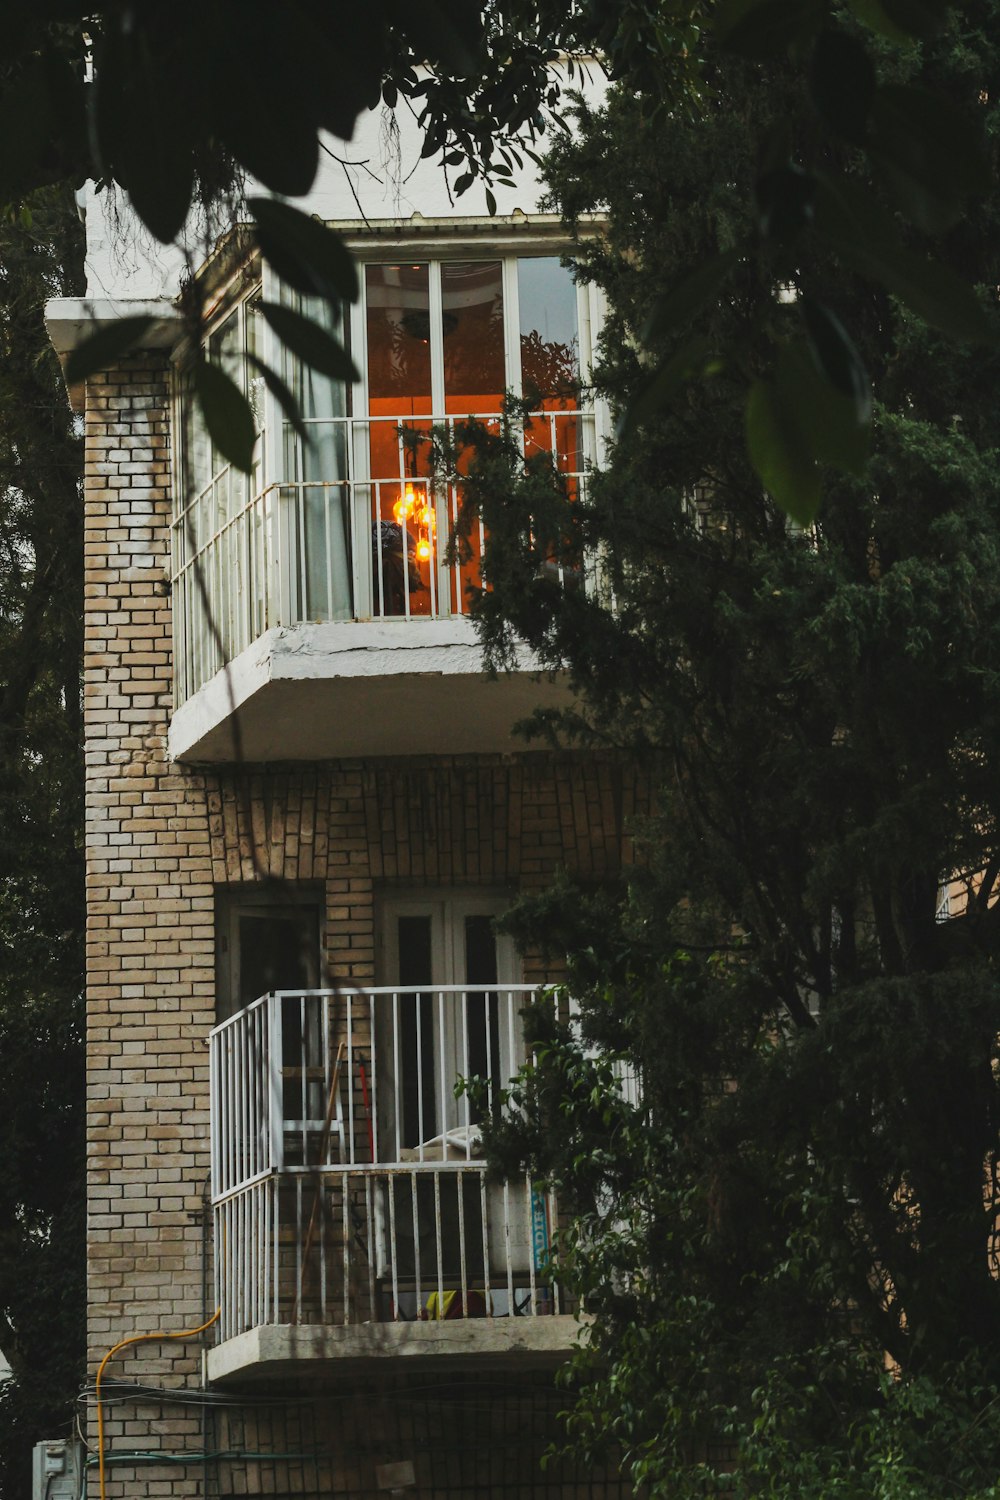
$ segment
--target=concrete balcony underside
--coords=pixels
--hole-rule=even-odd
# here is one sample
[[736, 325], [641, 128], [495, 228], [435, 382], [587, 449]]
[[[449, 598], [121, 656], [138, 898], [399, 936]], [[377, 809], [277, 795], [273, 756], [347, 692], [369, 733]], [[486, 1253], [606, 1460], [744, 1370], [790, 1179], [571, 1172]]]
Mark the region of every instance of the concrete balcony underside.
[[351, 1377], [384, 1366], [387, 1359], [405, 1360], [409, 1372], [431, 1367], [435, 1371], [552, 1369], [565, 1361], [581, 1333], [581, 1322], [568, 1314], [544, 1317], [464, 1319], [445, 1321], [378, 1323], [340, 1326], [294, 1325], [264, 1325], [238, 1335], [207, 1351], [207, 1376], [213, 1384], [241, 1384], [261, 1381]]
[[195, 762], [320, 760], [380, 756], [495, 753], [519, 748], [511, 727], [539, 706], [567, 706], [570, 696], [564, 679], [538, 678], [526, 653], [523, 669], [491, 679], [482, 672], [481, 652], [470, 621], [459, 619], [302, 624], [270, 629], [174, 712], [168, 745], [173, 760]]

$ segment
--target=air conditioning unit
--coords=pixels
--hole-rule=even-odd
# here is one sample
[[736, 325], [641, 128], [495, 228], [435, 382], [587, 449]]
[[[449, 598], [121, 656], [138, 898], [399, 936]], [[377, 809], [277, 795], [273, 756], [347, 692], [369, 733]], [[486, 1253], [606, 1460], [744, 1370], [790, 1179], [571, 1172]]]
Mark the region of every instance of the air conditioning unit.
[[32, 1481], [32, 1500], [79, 1500], [83, 1493], [82, 1460], [82, 1449], [79, 1443], [69, 1439], [58, 1439], [37, 1443], [33, 1450]]

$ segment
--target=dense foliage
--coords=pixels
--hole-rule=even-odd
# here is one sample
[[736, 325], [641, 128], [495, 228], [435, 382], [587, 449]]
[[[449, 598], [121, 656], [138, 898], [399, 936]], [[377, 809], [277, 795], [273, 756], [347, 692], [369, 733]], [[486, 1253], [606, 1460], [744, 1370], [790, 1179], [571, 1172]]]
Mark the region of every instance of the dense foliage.
[[[619, 443], [583, 501], [570, 501], [542, 462], [523, 473], [515, 412], [507, 435], [478, 434], [468, 500], [484, 514], [493, 538], [479, 616], [486, 646], [500, 663], [517, 637], [573, 678], [581, 712], [548, 726], [634, 757], [660, 788], [657, 815], [639, 832], [645, 855], [615, 894], [564, 887], [513, 914], [518, 929], [571, 954], [571, 986], [582, 1005], [583, 1043], [543, 1006], [533, 1016], [538, 1061], [521, 1085], [529, 1123], [494, 1130], [493, 1153], [525, 1160], [555, 1183], [571, 1216], [556, 1263], [597, 1321], [576, 1367], [571, 1442], [616, 1445], [649, 1495], [994, 1495], [1000, 1418], [1000, 1290], [996, 1248], [1000, 1035], [1000, 469], [995, 418], [996, 355], [944, 340], [885, 290], [872, 287], [806, 233], [762, 325], [758, 289], [774, 273], [766, 249], [742, 255], [719, 305], [705, 305], [693, 325], [710, 353], [706, 378]], [[646, 375], [634, 333], [683, 271], [746, 242], [758, 143], [777, 121], [803, 119], [797, 71], [732, 59], [707, 62], [703, 108], [648, 123], [622, 90], [550, 158], [551, 191], [568, 218], [607, 203], [610, 230], [580, 250], [581, 272], [606, 288], [611, 308], [599, 380], [620, 410]], [[850, 329], [874, 381], [873, 459], [865, 477], [830, 472], [819, 526], [802, 532], [777, 509], [749, 465], [743, 439], [743, 394], [791, 328], [804, 298]], [[977, 0], [932, 38], [881, 60], [898, 82], [927, 81], [981, 120], [996, 151], [1000, 6]], [[948, 233], [942, 249], [974, 284], [991, 319], [1000, 275], [1000, 200], [994, 192]], [[571, 574], [583, 555], [597, 560], [597, 589], [557, 587], [550, 564], [557, 556]], [[634, 1107], [615, 1091], [609, 1056], [640, 1070], [643, 1102]], [[831, 165], [855, 179], [867, 166], [846, 144]], [[667, 329], [647, 357], [668, 358], [677, 329]], [[954, 877], [949, 921], [939, 907], [947, 878]]]
[[82, 234], [71, 192], [56, 187], [34, 195], [29, 212], [0, 224], [0, 648], [0, 1074], [4, 1104], [0, 1116], [0, 1352], [13, 1374], [0, 1382], [0, 1495], [29, 1493], [31, 1443], [67, 1432], [83, 1359], [85, 1248], [84, 1244], [82, 1003], [83, 963], [82, 766], [80, 676], [82, 613], [81, 441], [42, 319], [45, 299], [78, 291], [82, 268]]

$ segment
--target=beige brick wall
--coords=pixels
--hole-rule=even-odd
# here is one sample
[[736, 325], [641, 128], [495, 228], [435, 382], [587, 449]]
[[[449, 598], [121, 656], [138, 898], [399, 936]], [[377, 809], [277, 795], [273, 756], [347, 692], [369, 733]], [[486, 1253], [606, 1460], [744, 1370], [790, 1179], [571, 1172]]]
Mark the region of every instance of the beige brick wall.
[[[394, 886], [539, 887], [562, 865], [594, 880], [615, 871], [629, 852], [625, 830], [638, 805], [633, 784], [613, 762], [543, 755], [192, 770], [167, 763], [164, 746], [171, 701], [170, 602], [167, 590], [170, 504], [168, 371], [162, 357], [144, 354], [90, 385], [87, 416], [85, 721], [87, 758], [89, 1151], [89, 1330], [91, 1375], [109, 1346], [135, 1334], [174, 1333], [199, 1325], [205, 1312], [203, 1203], [208, 1175], [207, 1035], [214, 1020], [214, 907], [217, 888], [277, 879], [324, 884], [328, 970], [335, 979], [370, 980], [374, 977], [374, 904], [378, 890]], [[128, 1402], [108, 1409], [108, 1451], [201, 1446], [201, 1416], [173, 1408], [157, 1417]], [[147, 1342], [120, 1352], [107, 1376], [176, 1388], [201, 1384], [198, 1341]], [[200, 1479], [157, 1465], [134, 1470], [116, 1465], [109, 1472], [108, 1495], [199, 1494]], [[539, 960], [527, 956], [526, 979], [544, 978]], [[267, 1484], [248, 1493], [279, 1493]]]

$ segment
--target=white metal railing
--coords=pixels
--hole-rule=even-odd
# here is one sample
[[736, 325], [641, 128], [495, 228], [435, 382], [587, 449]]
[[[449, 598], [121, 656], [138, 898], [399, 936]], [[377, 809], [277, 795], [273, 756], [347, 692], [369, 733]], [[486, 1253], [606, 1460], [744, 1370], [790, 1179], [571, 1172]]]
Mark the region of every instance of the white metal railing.
[[[419, 446], [406, 433], [429, 436], [432, 427], [451, 427], [466, 418], [409, 418], [327, 418], [309, 423], [320, 459], [327, 450], [336, 475], [320, 479], [298, 478], [255, 487], [248, 481], [229, 484], [232, 475], [218, 474], [202, 493], [187, 497], [172, 526], [176, 702], [183, 702], [270, 627], [310, 621], [446, 618], [466, 613], [468, 590], [480, 583], [479, 563], [486, 540], [481, 525], [474, 529], [464, 549], [449, 552], [461, 505], [461, 480], [437, 487], [425, 474], [416, 473]], [[535, 412], [523, 425], [524, 454], [548, 453], [573, 493], [581, 493], [595, 440], [593, 412], [558, 410]], [[495, 428], [502, 419], [493, 413], [478, 419]]]
[[[222, 1340], [263, 1324], [395, 1322], [418, 1318], [537, 1315], [562, 1310], [560, 1291], [544, 1274], [556, 1205], [527, 1179], [499, 1181], [488, 1176], [480, 1152], [479, 1119], [500, 1105], [500, 1088], [525, 1058], [519, 1012], [533, 992], [529, 986], [468, 985], [277, 993], [265, 996], [214, 1029], [211, 1035], [211, 1149], [216, 1281]], [[460, 1078], [481, 1080], [474, 1091], [457, 1087]]]

